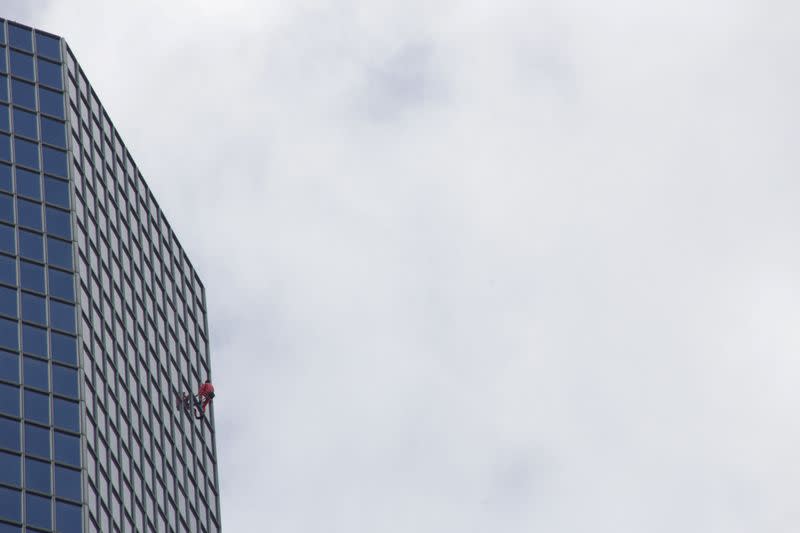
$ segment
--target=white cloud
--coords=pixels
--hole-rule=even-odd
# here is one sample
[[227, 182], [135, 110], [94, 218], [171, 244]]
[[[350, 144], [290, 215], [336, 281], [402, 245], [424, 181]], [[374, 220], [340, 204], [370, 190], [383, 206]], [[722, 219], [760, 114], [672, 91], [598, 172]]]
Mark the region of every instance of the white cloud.
[[785, 531], [797, 529], [795, 453], [800, 437], [793, 415], [798, 396], [798, 294], [797, 127], [796, 8], [779, 2], [535, 3], [507, 1], [491, 3], [220, 2], [54, 3], [35, 23], [68, 38], [203, 277], [210, 299], [224, 526], [229, 531], [614, 531]]

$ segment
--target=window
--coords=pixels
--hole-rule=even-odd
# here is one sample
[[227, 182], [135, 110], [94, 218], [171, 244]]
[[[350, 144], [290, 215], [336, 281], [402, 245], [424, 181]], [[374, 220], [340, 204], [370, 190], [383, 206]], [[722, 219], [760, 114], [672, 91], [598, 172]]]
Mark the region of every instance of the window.
[[46, 305], [44, 297], [29, 293], [23, 292], [21, 302], [22, 318], [26, 321], [38, 323], [44, 325], [46, 324]]
[[36, 109], [36, 103], [35, 88], [33, 84], [12, 78], [11, 83], [11, 88], [12, 102], [17, 105], [25, 107], [34, 110]]
[[67, 178], [67, 156], [66, 152], [45, 146], [43, 149], [43, 164], [45, 173]]
[[0, 448], [2, 448], [16, 451], [20, 451], [20, 426], [21, 426], [20, 422], [8, 418], [0, 417]]
[[0, 100], [9, 101], [8, 82], [8, 77], [4, 75], [0, 75]]
[[79, 471], [59, 466], [55, 466], [55, 492], [56, 496], [74, 500], [81, 501], [81, 476]]
[[20, 254], [23, 257], [39, 261], [43, 261], [44, 257], [43, 248], [43, 240], [42, 235], [23, 230], [19, 230]]
[[19, 225], [40, 231], [43, 229], [42, 220], [41, 204], [21, 199], [17, 199], [17, 220]]
[[[0, 105], [0, 131], [10, 132], [9, 117], [9, 109], [7, 105]], [[0, 56], [2, 53], [0, 51]]]
[[18, 138], [14, 138], [14, 150], [15, 162], [33, 169], [39, 170], [39, 157], [38, 144]]
[[50, 207], [46, 207], [46, 212], [47, 232], [49, 233], [70, 240], [72, 236], [69, 212]]
[[46, 330], [44, 329], [27, 324], [23, 324], [22, 329], [22, 334], [23, 352], [44, 357], [47, 357], [47, 343]]
[[30, 29], [21, 27], [13, 24], [8, 24], [8, 41], [11, 46], [30, 52], [33, 52], [32, 45], [32, 32]]
[[[81, 467], [80, 454], [80, 438], [56, 431], [54, 434], [55, 460], [64, 463], [77, 467]], [[3, 421], [0, 418], [0, 423]], [[3, 425], [0, 425], [1, 430]]]
[[45, 292], [44, 268], [40, 265], [21, 260], [20, 267], [21, 286], [24, 288], [40, 292]]
[[76, 433], [80, 431], [80, 425], [78, 403], [58, 398], [54, 398], [53, 402], [54, 406], [54, 424], [57, 428], [72, 431]]
[[0, 383], [0, 413], [6, 414], [14, 416], [19, 416], [20, 412], [20, 401], [19, 388], [15, 386]]
[[74, 532], [78, 533], [82, 531], [82, 510], [81, 506], [75, 505], [60, 501], [56, 501], [56, 525], [58, 531], [70, 532]]
[[0, 221], [11, 223], [14, 224], [14, 218], [13, 199], [12, 195], [0, 194]]
[[50, 459], [50, 433], [48, 429], [31, 424], [25, 424], [25, 454]]
[[18, 317], [17, 300], [17, 290], [0, 286], [0, 314], [6, 315], [14, 318]]
[[39, 139], [36, 115], [32, 113], [19, 108], [13, 108], [14, 132], [17, 135], [21, 135], [33, 139]]
[[19, 77], [34, 81], [33, 56], [15, 50], [11, 50], [10, 57], [10, 69], [11, 73]]
[[45, 177], [45, 197], [47, 202], [56, 205], [66, 208], [70, 208], [69, 192], [68, 183], [64, 181], [48, 177]]
[[77, 366], [77, 352], [76, 339], [70, 336], [54, 332], [51, 332], [52, 358], [57, 361], [63, 362], [72, 365]]
[[20, 457], [19, 455], [5, 452], [0, 452], [0, 482], [11, 485], [20, 486], [21, 482], [20, 476], [21, 464]]
[[26, 420], [37, 422], [45, 425], [50, 423], [50, 404], [48, 395], [29, 390], [24, 390], [24, 416]]
[[11, 151], [10, 138], [8, 135], [2, 134], [0, 137], [0, 159], [7, 161], [11, 161]]
[[44, 361], [29, 357], [23, 357], [23, 367], [24, 383], [26, 387], [31, 387], [48, 390], [49, 386], [48, 371], [48, 364]]
[[16, 168], [16, 174], [17, 194], [20, 195], [29, 197], [37, 200], [41, 200], [41, 193], [40, 176], [38, 173], [20, 168]]
[[12, 179], [11, 166], [4, 164], [0, 164], [0, 189], [5, 191], [12, 192]]
[[26, 516], [27, 524], [32, 526], [39, 527], [46, 529], [50, 529], [52, 524], [51, 513], [51, 500], [48, 498], [29, 493], [26, 493]]
[[51, 474], [50, 463], [30, 458], [26, 458], [25, 463], [25, 477], [26, 489], [31, 489], [40, 492], [47, 493], [51, 493], [51, 482], [50, 484]]
[[43, 142], [57, 146], [66, 149], [66, 132], [65, 123], [44, 117], [41, 117], [41, 136]]
[[57, 365], [52, 365], [53, 392], [59, 394], [77, 399], [79, 398], [78, 389], [78, 375], [76, 370], [74, 369]]
[[36, 39], [37, 53], [41, 56], [49, 58], [58, 61], [61, 59], [61, 48], [60, 39], [37, 32]]
[[59, 240], [48, 236], [47, 239], [48, 257], [48, 261], [52, 264], [56, 266], [71, 270], [73, 268], [72, 257], [72, 248], [71, 243]]
[[40, 83], [62, 90], [63, 88], [63, 81], [61, 73], [61, 65], [39, 58], [37, 61], [39, 80]]
[[17, 354], [8, 352], [0, 349], [0, 379], [15, 383], [19, 383], [19, 357]]
[[54, 116], [61, 119], [65, 119], [65, 115], [63, 97], [62, 93], [39, 87], [39, 97], [41, 109], [41, 112]]
[[21, 522], [21, 492], [18, 490], [0, 487], [0, 518], [17, 522]]
[[19, 344], [18, 339], [17, 322], [10, 320], [0, 318], [0, 347], [14, 350], [18, 350]]

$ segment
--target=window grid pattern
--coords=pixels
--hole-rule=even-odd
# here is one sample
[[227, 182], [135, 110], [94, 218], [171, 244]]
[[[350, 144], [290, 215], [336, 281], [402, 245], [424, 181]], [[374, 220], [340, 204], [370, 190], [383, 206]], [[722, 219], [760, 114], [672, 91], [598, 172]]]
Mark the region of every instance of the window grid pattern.
[[78, 362], [73, 234], [66, 149], [65, 103], [60, 38], [0, 19], [0, 531], [7, 532], [59, 531], [75, 533], [83, 532], [80, 391], [80, 374]]
[[204, 288], [106, 112], [70, 49], [66, 47], [67, 117], [71, 174], [74, 183], [75, 237], [77, 244], [79, 350], [84, 374], [86, 491], [88, 532], [136, 531], [218, 533], [220, 520], [213, 410], [200, 422], [177, 410], [176, 399], [182, 391], [193, 390], [210, 375]]

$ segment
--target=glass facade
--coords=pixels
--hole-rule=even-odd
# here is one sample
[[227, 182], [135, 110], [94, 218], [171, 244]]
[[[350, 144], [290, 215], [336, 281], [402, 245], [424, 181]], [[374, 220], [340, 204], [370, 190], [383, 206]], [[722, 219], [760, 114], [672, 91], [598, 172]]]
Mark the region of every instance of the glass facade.
[[178, 393], [195, 388], [210, 375], [205, 296], [201, 282], [70, 48], [62, 39], [12, 22], [0, 22], [0, 532], [219, 532], [220, 523], [213, 408], [202, 421], [186, 416], [175, 407]]

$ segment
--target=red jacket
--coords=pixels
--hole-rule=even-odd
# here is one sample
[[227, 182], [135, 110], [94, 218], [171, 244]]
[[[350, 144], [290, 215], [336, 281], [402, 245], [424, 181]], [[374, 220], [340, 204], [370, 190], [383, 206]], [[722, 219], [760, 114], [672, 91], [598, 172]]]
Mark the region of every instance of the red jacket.
[[203, 383], [200, 387], [198, 393], [199, 396], [207, 397], [209, 394], [214, 392], [214, 388], [212, 384], [210, 383]]

